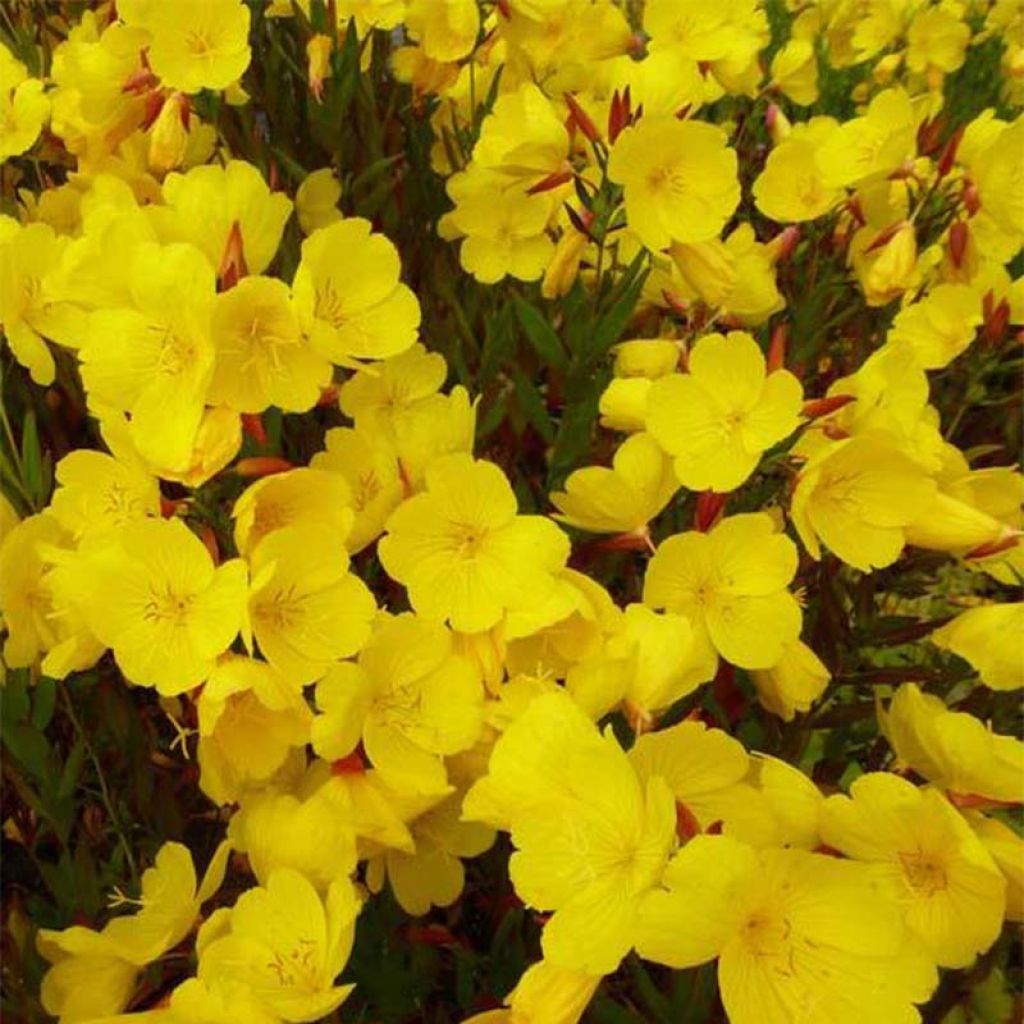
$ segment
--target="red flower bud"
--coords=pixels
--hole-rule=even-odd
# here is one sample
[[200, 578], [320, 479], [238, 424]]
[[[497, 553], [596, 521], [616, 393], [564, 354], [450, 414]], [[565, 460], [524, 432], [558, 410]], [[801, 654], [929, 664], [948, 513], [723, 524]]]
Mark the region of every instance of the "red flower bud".
[[784, 321], [776, 324], [772, 331], [767, 361], [767, 372], [772, 373], [785, 367], [788, 334], [788, 326]]
[[570, 111], [570, 120], [590, 142], [595, 143], [601, 140], [600, 132], [590, 117], [571, 93], [564, 93], [564, 99]]
[[698, 495], [694, 515], [694, 529], [700, 532], [708, 532], [721, 519], [727, 502], [729, 498], [729, 493], [722, 493], [711, 491], [703, 491]]

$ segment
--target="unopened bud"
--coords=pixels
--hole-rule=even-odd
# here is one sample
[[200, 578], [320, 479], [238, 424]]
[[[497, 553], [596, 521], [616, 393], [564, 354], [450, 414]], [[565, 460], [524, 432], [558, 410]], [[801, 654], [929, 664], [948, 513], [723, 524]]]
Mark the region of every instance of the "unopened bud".
[[789, 136], [792, 130], [791, 123], [778, 105], [771, 103], [766, 110], [765, 119], [765, 124], [774, 145], [778, 145]]
[[766, 364], [767, 372], [772, 373], [785, 367], [788, 334], [788, 324], [781, 322], [773, 327]]
[[806, 401], [802, 408], [802, 416], [811, 420], [832, 414], [856, 400], [854, 395], [842, 394]]
[[256, 456], [239, 460], [235, 467], [236, 473], [240, 476], [248, 478], [259, 478], [288, 471], [294, 468], [293, 464], [284, 458], [273, 456]]
[[332, 72], [330, 59], [333, 45], [332, 41], [327, 35], [317, 34], [312, 37], [307, 44], [308, 82], [310, 90], [317, 102], [322, 102], [324, 80], [331, 77]]
[[150, 170], [158, 174], [162, 174], [181, 166], [184, 160], [188, 143], [188, 129], [190, 114], [190, 107], [188, 97], [181, 93], [173, 93], [164, 99], [152, 122], [150, 130], [150, 143], [148, 159]]
[[980, 195], [974, 183], [970, 181], [965, 181], [963, 189], [961, 199], [970, 217], [974, 217], [982, 208], [982, 204]]
[[937, 166], [937, 172], [940, 179], [949, 174], [955, 163], [956, 157], [966, 126], [961, 124], [947, 142], [944, 148]]
[[712, 529], [722, 517], [726, 505], [729, 498], [729, 493], [721, 493], [709, 490], [701, 492], [697, 498], [694, 516], [694, 530], [705, 533]]
[[227, 290], [234, 286], [242, 277], [246, 276], [248, 272], [244, 255], [244, 243], [241, 228], [239, 221], [235, 220], [232, 224], [225, 246], [217, 274], [222, 290]]
[[599, 130], [589, 115], [579, 103], [575, 96], [570, 93], [565, 93], [564, 98], [570, 112], [570, 122], [592, 143], [600, 142], [601, 136]]
[[962, 267], [966, 256], [970, 237], [968, 224], [963, 221], [957, 221], [950, 227], [949, 236], [949, 253], [953, 264], [958, 270]]

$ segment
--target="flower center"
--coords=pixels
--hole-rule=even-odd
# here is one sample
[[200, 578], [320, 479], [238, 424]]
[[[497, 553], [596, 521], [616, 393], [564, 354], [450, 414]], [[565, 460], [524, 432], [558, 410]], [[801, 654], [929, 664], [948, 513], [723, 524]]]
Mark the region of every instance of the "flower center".
[[905, 880], [917, 896], [929, 897], [947, 888], [948, 884], [946, 873], [941, 864], [926, 854], [916, 852], [914, 853], [901, 853], [899, 857]]

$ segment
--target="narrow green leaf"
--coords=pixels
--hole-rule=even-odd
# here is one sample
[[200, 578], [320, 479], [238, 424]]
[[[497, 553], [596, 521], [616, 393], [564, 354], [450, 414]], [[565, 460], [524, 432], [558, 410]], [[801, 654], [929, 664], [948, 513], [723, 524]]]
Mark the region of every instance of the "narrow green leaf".
[[43, 492], [43, 475], [42, 456], [35, 413], [31, 411], [25, 417], [22, 430], [22, 446], [21, 458], [24, 477], [23, 483], [36, 508], [42, 507], [46, 496]]
[[62, 799], [71, 796], [78, 784], [87, 753], [84, 741], [80, 737], [71, 749], [65, 761], [57, 789], [57, 797]]
[[512, 373], [516, 388], [515, 394], [521, 409], [528, 421], [546, 442], [550, 443], [554, 441], [556, 434], [555, 429], [550, 419], [545, 402], [534, 384], [517, 368], [513, 368]]
[[52, 718], [56, 700], [57, 684], [55, 680], [44, 676], [36, 685], [32, 692], [32, 704], [31, 723], [41, 732], [45, 730]]
[[547, 366], [563, 371], [567, 365], [567, 355], [558, 335], [543, 315], [517, 295], [513, 301], [518, 318], [528, 341]]

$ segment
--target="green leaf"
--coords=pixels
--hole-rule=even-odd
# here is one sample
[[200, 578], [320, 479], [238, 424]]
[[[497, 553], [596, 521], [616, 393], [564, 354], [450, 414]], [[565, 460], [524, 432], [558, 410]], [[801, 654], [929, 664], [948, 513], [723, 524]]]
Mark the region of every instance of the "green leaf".
[[517, 295], [513, 301], [518, 318], [528, 341], [547, 366], [564, 371], [568, 363], [566, 352], [556, 332], [543, 315]]
[[62, 799], [70, 796], [76, 789], [86, 757], [86, 745], [80, 737], [74, 745], [66, 758], [58, 785], [56, 794], [58, 798]]
[[31, 723], [41, 732], [45, 730], [52, 718], [56, 700], [57, 684], [55, 680], [43, 676], [33, 689]]
[[23, 424], [21, 461], [24, 478], [23, 482], [30, 498], [33, 502], [35, 508], [40, 508], [45, 504], [43, 460], [35, 414], [31, 410], [26, 416]]
[[550, 419], [545, 402], [534, 384], [517, 368], [512, 368], [512, 374], [516, 389], [515, 394], [521, 409], [528, 421], [547, 443], [552, 443], [556, 437], [555, 429]]

